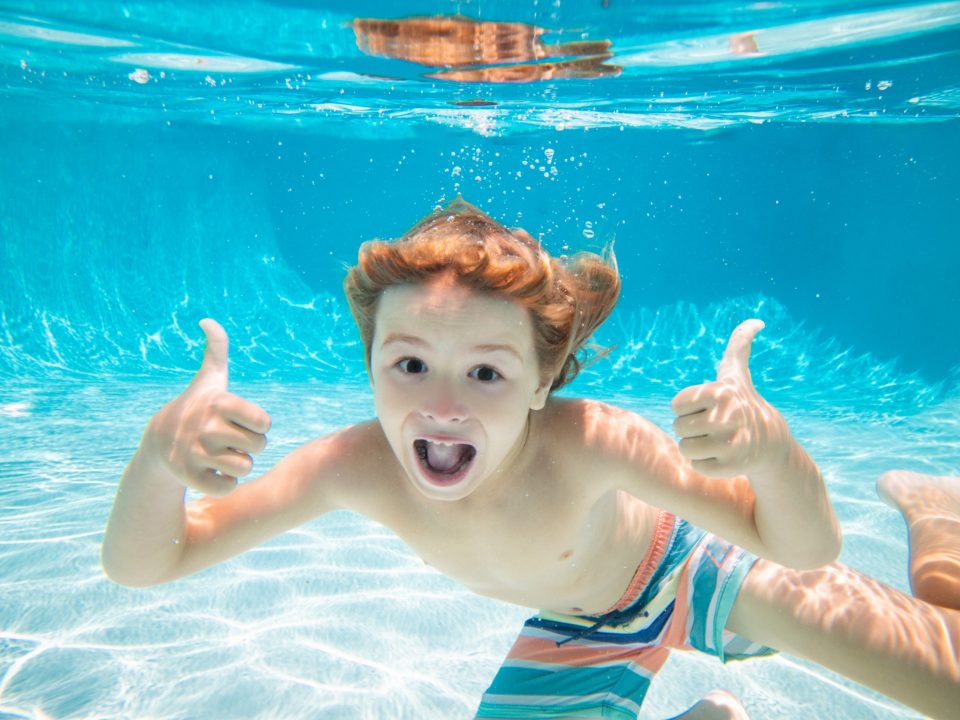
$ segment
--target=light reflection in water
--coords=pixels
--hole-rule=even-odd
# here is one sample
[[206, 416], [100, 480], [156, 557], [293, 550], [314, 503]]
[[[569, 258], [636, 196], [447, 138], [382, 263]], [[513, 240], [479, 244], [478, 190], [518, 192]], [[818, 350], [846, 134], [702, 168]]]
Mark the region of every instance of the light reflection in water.
[[[612, 57], [610, 40], [569, 42], [546, 45], [540, 38], [547, 30], [532, 25], [512, 22], [483, 22], [460, 16], [432, 16], [397, 19], [358, 18], [352, 22], [358, 48], [368, 54], [404, 60], [427, 66], [447, 69], [426, 75], [431, 78], [463, 82], [505, 83], [567, 78], [592, 78], [620, 75], [621, 68], [604, 62]], [[575, 58], [570, 60], [538, 62], [546, 58]]]

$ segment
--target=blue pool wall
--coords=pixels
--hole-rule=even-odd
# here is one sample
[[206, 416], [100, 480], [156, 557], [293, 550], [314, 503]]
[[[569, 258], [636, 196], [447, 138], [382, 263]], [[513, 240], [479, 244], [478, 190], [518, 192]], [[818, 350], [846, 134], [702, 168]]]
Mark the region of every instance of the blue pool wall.
[[555, 252], [596, 249], [613, 240], [624, 278], [623, 300], [606, 338], [624, 346], [637, 338], [636, 313], [685, 306], [701, 310], [736, 299], [734, 310], [765, 304], [854, 355], [866, 354], [934, 384], [954, 382], [960, 360], [958, 211], [960, 207], [960, 144], [955, 142], [957, 123], [914, 125], [749, 126], [718, 132], [598, 129], [493, 137], [442, 127], [403, 137], [344, 137], [311, 129], [180, 125], [176, 123], [65, 122], [40, 111], [0, 116], [8, 144], [0, 180], [0, 252], [4, 265], [0, 287], [0, 372], [10, 374], [57, 372], [141, 374], [191, 368], [198, 354], [196, 321], [209, 314], [226, 323], [240, 352], [233, 358], [239, 372], [275, 373], [297, 367], [306, 372], [363, 374], [354, 334], [340, 291], [341, 276], [364, 238], [397, 236], [426, 212], [459, 193], [507, 224], [524, 226]]

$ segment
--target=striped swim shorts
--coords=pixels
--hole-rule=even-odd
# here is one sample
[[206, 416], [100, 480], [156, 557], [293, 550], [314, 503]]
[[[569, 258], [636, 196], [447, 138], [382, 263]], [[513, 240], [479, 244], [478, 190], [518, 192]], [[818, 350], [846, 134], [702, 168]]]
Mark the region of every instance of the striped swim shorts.
[[564, 615], [544, 611], [529, 619], [480, 703], [477, 718], [524, 718], [585, 717], [623, 720], [636, 718], [652, 679], [665, 662], [671, 649], [699, 651], [719, 657], [723, 662], [773, 654], [774, 649], [757, 645], [724, 629], [741, 584], [757, 558], [746, 551], [667, 513], [661, 513], [657, 535], [636, 576], [623, 600], [612, 612], [599, 617]]

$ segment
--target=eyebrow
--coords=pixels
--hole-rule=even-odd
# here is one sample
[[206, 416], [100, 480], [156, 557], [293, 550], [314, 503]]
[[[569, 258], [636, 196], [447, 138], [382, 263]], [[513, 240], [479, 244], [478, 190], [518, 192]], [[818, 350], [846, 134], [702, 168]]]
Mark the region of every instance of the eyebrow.
[[[504, 352], [513, 356], [522, 363], [523, 359], [520, 353], [513, 345], [505, 343], [482, 343], [471, 347], [472, 351], [485, 353], [494, 352]], [[386, 337], [381, 345], [381, 348], [393, 343], [405, 343], [416, 346], [425, 348], [429, 348], [430, 344], [423, 339], [416, 336], [399, 333], [391, 333]]]

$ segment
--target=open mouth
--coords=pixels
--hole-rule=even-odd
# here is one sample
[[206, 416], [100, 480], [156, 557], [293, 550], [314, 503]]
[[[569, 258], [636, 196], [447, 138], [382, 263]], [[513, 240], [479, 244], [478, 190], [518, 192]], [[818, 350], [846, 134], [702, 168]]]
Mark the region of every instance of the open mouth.
[[472, 445], [466, 443], [444, 442], [420, 438], [414, 441], [413, 445], [421, 466], [427, 479], [437, 484], [452, 484], [462, 479], [466, 474], [476, 456], [476, 448]]

